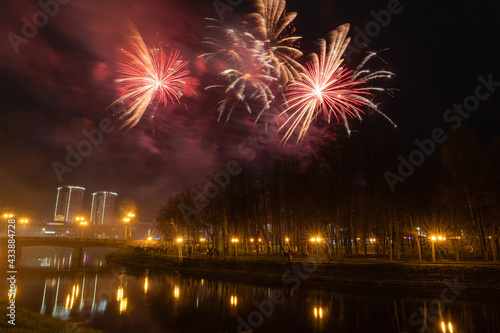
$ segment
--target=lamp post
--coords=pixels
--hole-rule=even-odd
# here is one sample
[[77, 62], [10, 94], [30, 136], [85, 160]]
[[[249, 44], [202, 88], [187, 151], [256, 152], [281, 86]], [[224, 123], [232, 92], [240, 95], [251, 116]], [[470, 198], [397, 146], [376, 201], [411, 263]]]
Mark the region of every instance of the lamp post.
[[319, 237], [315, 237], [314, 239], [314, 237], [310, 239], [313, 244], [316, 244], [316, 260], [318, 260], [319, 244], [319, 243], [321, 240], [321, 238]]
[[8, 224], [8, 219], [10, 219], [14, 217], [14, 215], [10, 213], [5, 213], [3, 216], [5, 220], [6, 224], [6, 236], [8, 236], [8, 228], [9, 222]]
[[123, 218], [125, 219], [123, 220], [125, 224], [124, 233], [124, 240], [128, 239], [127, 238], [127, 231], [128, 223], [130, 222], [130, 218], [126, 217], [127, 218]]
[[23, 224], [23, 227], [21, 235], [22, 236], [24, 235], [24, 231], [27, 223], [28, 223], [28, 219], [22, 219], [21, 218], [20, 223]]
[[82, 221], [80, 222], [81, 230], [81, 238], [83, 238], [84, 227], [88, 224], [87, 223], [86, 221]]
[[[126, 218], [127, 219], [126, 221], [128, 224], [128, 238], [132, 239], [132, 220], [135, 216], [136, 215], [132, 213], [128, 213], [124, 220], [124, 222]], [[127, 228], [125, 228], [125, 229], [125, 239], [127, 236], [126, 237]]]
[[136, 215], [132, 213], [128, 213], [127, 216], [129, 219], [130, 224], [129, 225], [129, 238], [132, 238], [132, 220], [135, 216]]
[[[200, 246], [199, 250], [201, 254], [202, 248], [202, 243], [203, 245], [205, 244], [206, 239], [204, 238], [200, 238]], [[205, 250], [205, 246], [204, 246], [203, 247], [204, 251]]]
[[176, 239], [176, 240], [178, 247], [178, 255], [180, 262], [182, 259], [182, 250], [181, 246], [183, 241], [184, 240], [180, 237]]
[[237, 244], [239, 241], [239, 239], [237, 238], [232, 238], [231, 240], [234, 245], [234, 256], [236, 259], [237, 255]]
[[87, 224], [87, 222], [86, 222], [84, 217], [83, 216], [79, 216], [75, 218], [76, 222], [80, 225], [81, 229], [81, 238], [83, 238], [83, 230], [84, 226], [88, 225]]
[[432, 262], [434, 263], [436, 262], [435, 253], [435, 242], [438, 241], [442, 241], [446, 240], [446, 238], [442, 236], [431, 236], [431, 244], [432, 258]]

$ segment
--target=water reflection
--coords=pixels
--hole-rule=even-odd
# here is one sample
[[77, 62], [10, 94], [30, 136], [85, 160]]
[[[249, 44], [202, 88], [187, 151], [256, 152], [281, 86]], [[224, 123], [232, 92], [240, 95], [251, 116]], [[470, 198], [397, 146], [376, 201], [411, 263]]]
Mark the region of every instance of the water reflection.
[[[448, 333], [446, 332], [453, 333], [453, 327], [451, 322], [448, 322], [447, 326], [446, 324], [443, 320], [441, 323], [441, 325], [443, 333]], [[448, 331], [447, 329], [448, 327]]]
[[98, 249], [76, 249], [48, 246], [32, 246], [30, 247], [22, 248], [22, 255], [20, 259], [20, 267], [29, 268], [42, 268], [56, 270], [66, 270], [82, 268], [98, 268], [106, 266], [105, 255], [116, 250], [112, 248]]
[[[393, 296], [378, 296], [352, 291], [331, 291], [300, 288], [293, 292], [279, 283], [274, 286], [247, 285], [242, 283], [202, 278], [193, 278], [171, 273], [157, 273], [146, 270], [130, 272], [123, 269], [109, 267], [104, 270], [86, 268], [60, 270], [61, 266], [68, 267], [69, 258], [59, 255], [60, 264], [51, 259], [51, 270], [42, 269], [40, 274], [19, 274], [19, 292], [16, 297], [17, 304], [48, 315], [113, 332], [123, 331], [130, 332], [237, 332], [248, 327], [258, 332], [390, 332], [394, 333], [423, 331], [433, 333], [475, 333], [492, 332], [500, 325], [499, 314], [500, 306], [494, 302], [470, 302], [463, 299], [448, 304], [432, 302], [440, 293], [435, 295], [404, 298]], [[277, 293], [282, 293], [284, 301], [279, 304], [275, 301]], [[87, 262], [95, 262], [91, 255]]]

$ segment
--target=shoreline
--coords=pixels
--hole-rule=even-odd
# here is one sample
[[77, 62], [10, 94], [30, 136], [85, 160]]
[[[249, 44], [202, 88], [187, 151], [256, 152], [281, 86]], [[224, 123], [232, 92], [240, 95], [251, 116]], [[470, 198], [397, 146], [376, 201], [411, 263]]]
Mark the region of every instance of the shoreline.
[[[91, 333], [105, 333], [106, 331], [95, 329], [80, 325], [64, 320], [35, 312], [24, 307], [17, 305], [15, 311], [15, 325], [8, 324], [7, 319], [3, 320], [0, 324], [0, 331], [6, 330], [10, 332], [17, 332], [21, 333], [30, 332], [68, 332]], [[7, 315], [7, 302], [0, 302], [1, 312], [3, 318], [9, 318]]]
[[459, 284], [465, 286], [469, 290], [484, 297], [498, 297], [500, 293], [500, 265], [421, 264], [402, 262], [363, 262], [346, 260], [329, 262], [318, 262], [313, 260], [288, 262], [251, 259], [247, 258], [241, 260], [227, 257], [222, 259], [192, 258], [183, 258], [181, 263], [176, 257], [149, 254], [142, 252], [125, 249], [110, 253], [106, 258], [107, 263], [122, 265], [138, 272], [145, 269], [177, 273], [188, 276], [235, 280], [242, 282], [261, 284], [268, 284], [293, 287], [298, 283], [302, 287], [324, 289], [369, 289], [376, 292], [397, 291], [401, 292], [418, 291], [414, 294], [441, 292], [448, 285]]

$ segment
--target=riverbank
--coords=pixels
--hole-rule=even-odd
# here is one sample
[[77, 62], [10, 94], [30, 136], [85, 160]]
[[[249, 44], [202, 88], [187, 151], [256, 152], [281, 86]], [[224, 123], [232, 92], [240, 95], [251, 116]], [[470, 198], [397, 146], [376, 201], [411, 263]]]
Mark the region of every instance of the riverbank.
[[104, 331], [81, 327], [66, 321], [48, 316], [17, 306], [15, 316], [15, 325], [8, 324], [9, 317], [7, 317], [7, 303], [0, 303], [2, 321], [0, 321], [0, 331], [20, 333], [30, 333], [34, 332], [41, 333], [68, 333], [72, 332], [85, 333], [103, 333]]
[[144, 269], [168, 271], [209, 278], [226, 278], [252, 283], [271, 282], [293, 286], [298, 282], [303, 286], [325, 288], [343, 286], [367, 287], [371, 289], [376, 286], [380, 287], [417, 289], [421, 291], [428, 289], [440, 290], [448, 284], [460, 284], [467, 288], [494, 294], [500, 294], [500, 265], [470, 264], [423, 264], [403, 262], [345, 260], [341, 261], [320, 261], [310, 260], [306, 262], [300, 261], [287, 262], [279, 259], [271, 260], [267, 258], [241, 258], [235, 259], [231, 257], [220, 258], [184, 258], [181, 262], [177, 257], [152, 254], [136, 250], [124, 249], [109, 254], [106, 258], [108, 263], [123, 265], [132, 269]]

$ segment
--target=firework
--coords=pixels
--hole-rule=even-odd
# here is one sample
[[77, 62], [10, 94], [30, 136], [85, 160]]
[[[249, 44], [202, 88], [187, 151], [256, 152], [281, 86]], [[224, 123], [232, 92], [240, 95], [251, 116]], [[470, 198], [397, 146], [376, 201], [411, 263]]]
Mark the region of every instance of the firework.
[[211, 22], [218, 23], [207, 27], [221, 31], [224, 37], [219, 39], [211, 37], [205, 38], [204, 43], [211, 46], [216, 51], [202, 55], [206, 60], [219, 56], [228, 67], [218, 74], [223, 78], [225, 84], [212, 85], [205, 88], [205, 90], [219, 88], [224, 90], [225, 98], [219, 102], [218, 113], [219, 121], [226, 110], [227, 112], [226, 121], [228, 121], [235, 107], [241, 103], [251, 115], [255, 109], [257, 116], [254, 122], [257, 122], [263, 113], [268, 110], [275, 97], [271, 87], [275, 86], [278, 80], [272, 60], [263, 43], [249, 33], [237, 31], [223, 27], [222, 23], [216, 20], [210, 19]]
[[278, 76], [284, 85], [295, 80], [295, 78], [299, 78], [303, 68], [301, 64], [296, 60], [302, 56], [302, 52], [292, 45], [298, 40], [302, 38], [298, 36], [281, 36], [285, 33], [285, 29], [290, 25], [297, 15], [297, 12], [285, 13], [286, 0], [257, 0], [253, 3], [257, 9], [255, 13], [251, 13], [247, 17], [256, 21], [257, 25], [253, 34], [255, 38], [263, 42], [270, 57], [271, 62], [276, 69]]
[[290, 117], [281, 125], [280, 130], [287, 128], [286, 132], [282, 140], [286, 143], [298, 127], [301, 127], [298, 134], [297, 143], [301, 141], [308, 130], [312, 121], [322, 114], [330, 122], [332, 114], [337, 121], [342, 121], [349, 133], [348, 118], [357, 118], [361, 120], [361, 115], [366, 107], [380, 113], [394, 125], [390, 119], [382, 113], [370, 98], [373, 92], [385, 91], [383, 88], [367, 86], [367, 82], [382, 77], [390, 77], [393, 73], [386, 71], [371, 72], [363, 68], [367, 61], [375, 55], [372, 51], [354, 71], [343, 66], [341, 58], [350, 40], [347, 36], [349, 25], [344, 24], [330, 33], [327, 41], [323, 39], [319, 40], [319, 54], [312, 54], [312, 60], [306, 64], [306, 67], [299, 80], [290, 84], [285, 94], [287, 99], [288, 107], [281, 115], [291, 113]]
[[189, 76], [189, 71], [185, 69], [188, 63], [182, 59], [178, 50], [167, 52], [162, 48], [147, 47], [138, 31], [134, 25], [129, 23], [128, 45], [127, 49], [121, 49], [121, 57], [118, 63], [117, 70], [121, 77], [115, 81], [124, 89], [124, 93], [113, 104], [123, 101], [127, 101], [129, 105], [123, 116], [125, 120], [122, 127], [132, 128], [137, 124], [152, 101], [156, 99], [165, 106], [170, 102], [178, 102], [183, 93], [185, 83], [184, 80]]

